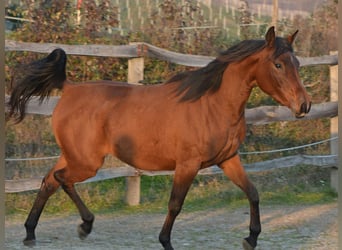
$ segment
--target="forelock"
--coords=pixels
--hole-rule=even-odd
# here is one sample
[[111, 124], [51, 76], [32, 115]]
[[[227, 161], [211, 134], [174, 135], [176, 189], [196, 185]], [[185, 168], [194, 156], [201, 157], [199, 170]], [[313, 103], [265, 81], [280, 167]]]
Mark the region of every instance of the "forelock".
[[281, 54], [289, 52], [293, 53], [293, 49], [291, 45], [288, 41], [288, 40], [283, 38], [277, 37], [275, 43], [275, 47], [276, 47], [273, 55], [275, 59], [276, 58], [279, 57]]

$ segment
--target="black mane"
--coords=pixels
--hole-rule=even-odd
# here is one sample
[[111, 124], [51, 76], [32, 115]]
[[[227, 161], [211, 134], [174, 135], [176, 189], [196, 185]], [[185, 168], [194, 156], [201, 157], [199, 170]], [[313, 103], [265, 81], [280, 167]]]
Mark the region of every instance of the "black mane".
[[[221, 87], [222, 77], [224, 71], [230, 63], [240, 61], [261, 50], [266, 46], [266, 40], [245, 40], [220, 53], [220, 55], [206, 66], [196, 70], [183, 72], [175, 75], [165, 83], [180, 82], [180, 83], [176, 91], [177, 96], [183, 94], [180, 100], [183, 101], [193, 101], [198, 99], [206, 93], [214, 93]], [[293, 51], [289, 42], [285, 39], [277, 37], [275, 43], [276, 48], [273, 55], [275, 58], [284, 53], [289, 51]]]

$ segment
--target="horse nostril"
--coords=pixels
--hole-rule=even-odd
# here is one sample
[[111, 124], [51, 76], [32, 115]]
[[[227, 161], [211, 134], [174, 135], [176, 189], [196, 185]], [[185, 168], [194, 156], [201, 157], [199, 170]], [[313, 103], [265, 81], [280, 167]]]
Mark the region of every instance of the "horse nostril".
[[312, 105], [311, 101], [310, 101], [307, 108], [307, 113], [309, 113], [311, 109], [311, 103]]
[[305, 102], [303, 103], [302, 104], [300, 110], [300, 112], [304, 114], [305, 113], [309, 113], [309, 112], [311, 108], [311, 102], [307, 103]]

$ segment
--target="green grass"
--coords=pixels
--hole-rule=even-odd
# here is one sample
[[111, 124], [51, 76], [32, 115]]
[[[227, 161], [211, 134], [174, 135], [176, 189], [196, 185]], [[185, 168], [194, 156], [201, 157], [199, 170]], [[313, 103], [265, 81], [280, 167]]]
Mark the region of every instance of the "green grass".
[[[329, 177], [329, 172], [325, 169], [315, 167], [303, 166], [299, 166], [294, 168], [277, 170], [254, 174], [250, 174], [250, 178], [259, 190], [260, 200], [260, 206], [267, 205], [281, 205], [316, 204], [327, 203], [336, 201], [338, 195], [330, 188]], [[143, 176], [141, 182], [141, 204], [138, 206], [127, 206], [124, 201], [125, 193], [125, 178], [120, 178], [93, 183], [83, 184], [78, 184], [77, 189], [80, 195], [92, 212], [97, 213], [134, 213], [138, 212], [151, 213], [165, 213], [167, 210], [167, 205], [172, 184], [172, 176], [159, 176], [151, 177]], [[213, 176], [197, 176], [187, 196], [184, 206], [184, 211], [196, 211], [223, 207], [232, 208], [249, 205], [245, 194], [223, 175], [215, 175]], [[25, 192], [16, 194], [6, 194], [6, 215], [28, 215], [36, 195], [36, 192]], [[63, 191], [60, 190], [50, 198], [43, 213], [49, 215], [62, 214], [73, 214], [77, 213], [75, 206]]]

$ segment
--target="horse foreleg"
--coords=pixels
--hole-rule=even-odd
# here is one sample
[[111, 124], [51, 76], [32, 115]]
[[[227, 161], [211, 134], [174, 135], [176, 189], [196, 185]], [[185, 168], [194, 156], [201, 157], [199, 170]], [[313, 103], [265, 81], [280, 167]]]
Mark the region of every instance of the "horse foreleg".
[[257, 190], [248, 178], [242, 165], [240, 159], [238, 155], [237, 155], [232, 158], [220, 164], [220, 166], [223, 170], [226, 175], [231, 181], [242, 189], [246, 194], [250, 204], [250, 233], [249, 237], [245, 238], [243, 242], [243, 246], [245, 250], [250, 250], [255, 248], [257, 244], [257, 238], [261, 231], [260, 217], [259, 212], [259, 198]]
[[69, 196], [76, 206], [80, 214], [83, 221], [83, 223], [78, 226], [78, 233], [80, 238], [83, 239], [85, 238], [91, 233], [92, 227], [94, 220], [94, 216], [89, 210], [83, 202], [82, 200], [76, 191], [74, 187], [74, 182], [69, 182], [67, 181], [66, 168], [65, 168], [55, 172], [54, 175], [56, 179], [61, 185], [66, 194]]
[[25, 223], [26, 233], [26, 237], [23, 242], [25, 246], [31, 246], [35, 245], [35, 229], [38, 223], [38, 221], [46, 203], [49, 197], [58, 189], [59, 185], [59, 183], [55, 181], [55, 180], [52, 175], [47, 175], [43, 180], [41, 186], [34, 203], [32, 208]]
[[168, 213], [159, 236], [159, 240], [160, 242], [166, 250], [172, 250], [173, 248], [171, 242], [171, 233], [174, 222], [177, 216], [180, 212], [185, 199], [187, 193], [192, 183], [192, 182], [198, 171], [198, 168], [191, 168], [191, 166], [185, 167], [184, 166], [176, 168], [173, 183], [171, 194], [168, 206]]

